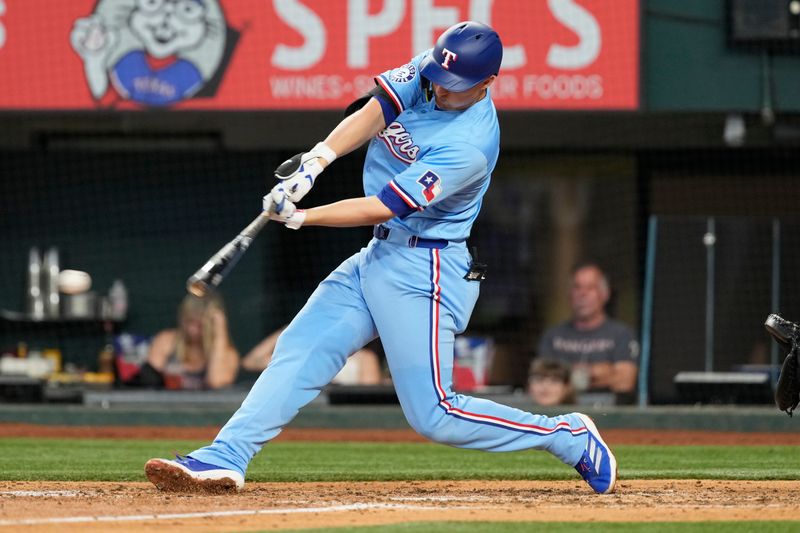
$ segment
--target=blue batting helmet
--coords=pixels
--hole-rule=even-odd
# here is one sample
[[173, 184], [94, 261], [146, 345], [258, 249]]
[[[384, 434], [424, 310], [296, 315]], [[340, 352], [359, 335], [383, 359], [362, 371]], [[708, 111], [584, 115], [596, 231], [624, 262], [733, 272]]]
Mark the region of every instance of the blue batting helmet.
[[439, 37], [431, 54], [423, 59], [420, 64], [420, 72], [426, 78], [450, 91], [459, 92], [466, 91], [490, 76], [498, 73], [502, 59], [503, 50], [499, 35], [489, 26], [480, 22], [466, 21], [450, 27]]

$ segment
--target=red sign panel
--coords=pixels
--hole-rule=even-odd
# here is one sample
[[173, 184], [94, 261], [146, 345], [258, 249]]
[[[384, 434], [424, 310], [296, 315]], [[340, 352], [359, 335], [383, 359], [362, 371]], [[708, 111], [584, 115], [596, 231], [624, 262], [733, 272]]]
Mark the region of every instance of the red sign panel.
[[230, 110], [245, 109], [340, 109], [372, 87], [375, 74], [406, 63], [411, 57], [432, 46], [441, 31], [463, 19], [481, 20], [495, 27], [504, 43], [504, 65], [492, 93], [499, 109], [633, 109], [638, 108], [639, 0], [369, 0], [72, 0], [63, 3], [50, 0], [0, 1], [0, 109], [146, 109], [157, 108]]

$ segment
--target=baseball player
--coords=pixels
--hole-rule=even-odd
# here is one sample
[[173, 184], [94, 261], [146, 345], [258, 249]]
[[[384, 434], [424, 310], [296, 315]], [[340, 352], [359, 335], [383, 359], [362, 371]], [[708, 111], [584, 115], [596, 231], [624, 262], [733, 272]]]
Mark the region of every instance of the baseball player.
[[[198, 490], [217, 491], [242, 488], [248, 462], [344, 367], [347, 356], [377, 336], [381, 338], [400, 404], [410, 425], [426, 438], [452, 446], [493, 451], [545, 449], [579, 472], [597, 493], [613, 492], [617, 477], [617, 461], [590, 418], [580, 412], [550, 418], [452, 392], [454, 337], [465, 330], [479, 292], [481, 269], [474, 264], [465, 244], [489, 184], [499, 153], [499, 126], [489, 90], [499, 72], [503, 48], [498, 34], [485, 24], [469, 21], [453, 25], [439, 37], [434, 48], [415, 57], [407, 64], [376, 76], [376, 86], [329, 135], [324, 142], [284, 163], [276, 172], [279, 182], [264, 199], [272, 218], [295, 230], [310, 225], [342, 227], [374, 225], [374, 239], [325, 278], [279, 339], [272, 359], [242, 404], [211, 444], [174, 460], [152, 459], [144, 466], [148, 477], [161, 490]], [[327, 165], [366, 142], [370, 142], [363, 170], [364, 197], [349, 199], [303, 211], [295, 207]]]

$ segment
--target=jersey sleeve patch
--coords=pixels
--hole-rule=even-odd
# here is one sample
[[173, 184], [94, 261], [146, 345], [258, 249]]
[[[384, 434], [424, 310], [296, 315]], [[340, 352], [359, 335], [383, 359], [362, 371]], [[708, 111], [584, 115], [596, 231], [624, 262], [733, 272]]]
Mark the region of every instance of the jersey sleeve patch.
[[378, 199], [400, 218], [404, 218], [416, 211], [422, 211], [423, 207], [418, 204], [410, 194], [409, 194], [392, 179], [378, 194]]
[[411, 81], [416, 77], [417, 69], [413, 63], [408, 63], [391, 71], [389, 75], [389, 79], [394, 82], [401, 83], [407, 83]]
[[438, 175], [431, 170], [427, 170], [417, 181], [422, 188], [423, 195], [427, 202], [430, 203], [442, 192], [442, 181]]
[[378, 73], [374, 78], [376, 84], [384, 90], [396, 109], [398, 115], [408, 108], [412, 107], [423, 99], [421, 82], [423, 78], [420, 74], [419, 64], [425, 58], [426, 51], [414, 57], [404, 65]]

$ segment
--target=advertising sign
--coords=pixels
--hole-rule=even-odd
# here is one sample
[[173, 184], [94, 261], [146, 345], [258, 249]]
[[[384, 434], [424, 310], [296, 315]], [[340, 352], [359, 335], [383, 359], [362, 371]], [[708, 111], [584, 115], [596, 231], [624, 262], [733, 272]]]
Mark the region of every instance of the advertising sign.
[[444, 29], [461, 20], [480, 20], [496, 28], [504, 44], [504, 65], [492, 92], [499, 109], [634, 109], [638, 108], [639, 0], [337, 0], [14, 0], [0, 0], [0, 109], [213, 109], [217, 110], [272, 109], [341, 109], [373, 86], [373, 75], [404, 64], [414, 55], [429, 48]]

